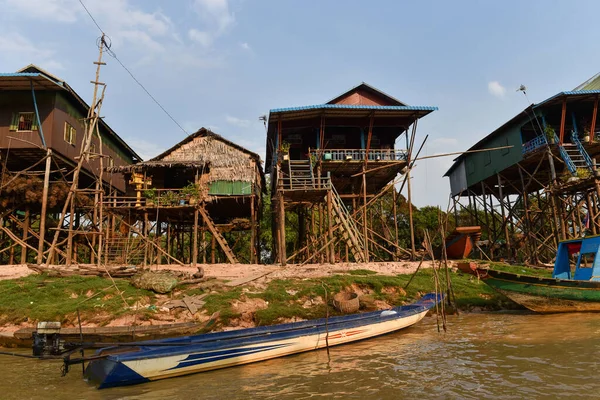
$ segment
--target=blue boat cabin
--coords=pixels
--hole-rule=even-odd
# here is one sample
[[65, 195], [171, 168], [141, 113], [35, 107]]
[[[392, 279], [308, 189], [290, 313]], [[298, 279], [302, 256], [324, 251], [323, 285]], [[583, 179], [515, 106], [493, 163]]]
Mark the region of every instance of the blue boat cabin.
[[[600, 281], [600, 260], [597, 256], [600, 246], [600, 236], [593, 236], [584, 238], [565, 241], [559, 243], [553, 274], [553, 277], [557, 279], [568, 279], [586, 281]], [[575, 263], [572, 262], [576, 259]]]

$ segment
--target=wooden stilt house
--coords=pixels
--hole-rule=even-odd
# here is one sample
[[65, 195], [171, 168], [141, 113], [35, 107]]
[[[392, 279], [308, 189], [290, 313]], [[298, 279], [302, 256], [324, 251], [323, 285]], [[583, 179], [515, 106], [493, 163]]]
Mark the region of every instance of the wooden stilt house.
[[[259, 261], [258, 244], [258, 217], [261, 205], [261, 194], [265, 187], [263, 170], [259, 156], [207, 129], [203, 128], [153, 159], [133, 165], [112, 168], [113, 172], [123, 173], [127, 183], [127, 196], [108, 199], [106, 204], [111, 211], [119, 213], [123, 219], [120, 230], [115, 231], [108, 247], [108, 252], [112, 258], [109, 263], [131, 262], [137, 264], [183, 263], [214, 262], [227, 261], [233, 263], [240, 261], [255, 263]], [[250, 240], [242, 240], [232, 232], [250, 231]]]

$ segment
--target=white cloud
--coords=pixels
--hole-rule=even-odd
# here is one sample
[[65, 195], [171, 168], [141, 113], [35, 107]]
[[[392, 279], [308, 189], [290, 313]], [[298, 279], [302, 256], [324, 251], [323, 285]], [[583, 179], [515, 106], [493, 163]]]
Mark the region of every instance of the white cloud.
[[214, 38], [212, 35], [207, 32], [197, 30], [193, 28], [188, 31], [188, 35], [190, 39], [198, 43], [204, 47], [209, 47], [212, 45]]
[[31, 63], [34, 63], [47, 70], [64, 69], [63, 65], [59, 62], [53, 59], [55, 52], [49, 49], [49, 46], [43, 44], [37, 45], [33, 43], [27, 38], [16, 32], [9, 32], [0, 35], [0, 54], [10, 54], [11, 61], [18, 67], [22, 67]]
[[52, 20], [60, 22], [74, 22], [77, 18], [81, 6], [74, 8], [76, 1], [70, 0], [2, 0], [0, 4], [5, 10], [8, 9], [21, 13], [28, 17], [42, 19], [52, 18]]
[[240, 47], [245, 50], [247, 51], [251, 51], [251, 49], [250, 45], [246, 42], [242, 42], [241, 44], [240, 42]]
[[504, 97], [504, 96], [506, 92], [506, 88], [501, 85], [498, 81], [490, 81], [488, 84], [488, 91], [493, 95], [500, 98]]
[[231, 116], [227, 115], [226, 118], [226, 122], [227, 122], [232, 125], [242, 128], [248, 128], [252, 126], [253, 125], [252, 121]]
[[140, 156], [143, 160], [148, 160], [156, 156], [167, 149], [154, 141], [150, 141], [143, 139], [135, 137], [123, 137], [126, 141]]
[[235, 23], [235, 16], [230, 12], [229, 7], [228, 0], [195, 0], [193, 4], [193, 9], [198, 15], [203, 26], [202, 30], [193, 28], [189, 30], [188, 35], [190, 39], [194, 40], [204, 47], [209, 47], [213, 44], [214, 40], [222, 35]]

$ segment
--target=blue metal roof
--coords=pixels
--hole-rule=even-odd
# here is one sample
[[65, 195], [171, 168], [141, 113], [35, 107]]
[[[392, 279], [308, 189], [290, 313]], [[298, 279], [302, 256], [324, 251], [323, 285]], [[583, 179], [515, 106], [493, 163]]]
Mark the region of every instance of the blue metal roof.
[[30, 77], [39, 76], [42, 74], [38, 73], [0, 73], [0, 77]]
[[318, 105], [313, 105], [294, 107], [271, 109], [269, 113], [291, 112], [296, 111], [300, 111], [322, 109], [359, 110], [370, 110], [393, 111], [435, 111], [439, 109], [434, 106], [391, 106], [369, 105], [356, 105], [334, 104], [316, 104]]
[[600, 90], [581, 90], [577, 91], [564, 91], [557, 94], [546, 99], [541, 102], [534, 105], [533, 107], [536, 108], [544, 104], [561, 96], [565, 95], [569, 96], [582, 95], [587, 95], [600, 94]]

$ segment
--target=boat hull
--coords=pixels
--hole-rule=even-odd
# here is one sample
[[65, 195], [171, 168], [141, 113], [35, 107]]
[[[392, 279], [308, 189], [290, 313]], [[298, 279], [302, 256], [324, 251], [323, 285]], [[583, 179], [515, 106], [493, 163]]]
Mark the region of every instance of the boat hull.
[[600, 312], [600, 282], [567, 280], [536, 277], [491, 270], [479, 270], [481, 279], [492, 288], [517, 303], [533, 311], [543, 313], [582, 312]]
[[[111, 355], [104, 359], [90, 362], [86, 370], [86, 377], [99, 384], [99, 388], [128, 385], [251, 363], [341, 344], [370, 338], [399, 330], [415, 324], [423, 318], [431, 307], [435, 305], [435, 301], [424, 301], [421, 305], [408, 308], [399, 307], [381, 312], [367, 313], [365, 317], [340, 317], [330, 318], [324, 326], [323, 320], [307, 321], [300, 323], [275, 326], [271, 332], [264, 328], [253, 328], [228, 333], [229, 339], [205, 340], [206, 336], [213, 335], [216, 339], [219, 334], [201, 335], [188, 338], [190, 345], [177, 347], [177, 342], [173, 340], [173, 346], [153, 340], [147, 348], [142, 344], [134, 352]], [[166, 347], [151, 347], [158, 344], [166, 344]], [[200, 340], [198, 344], [193, 344], [194, 340]]]

